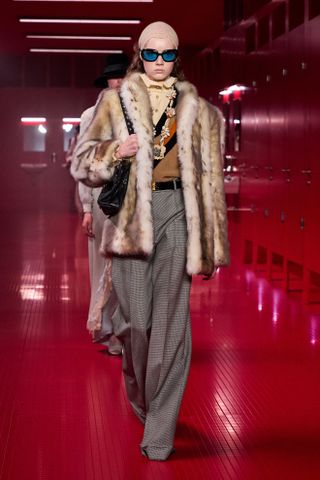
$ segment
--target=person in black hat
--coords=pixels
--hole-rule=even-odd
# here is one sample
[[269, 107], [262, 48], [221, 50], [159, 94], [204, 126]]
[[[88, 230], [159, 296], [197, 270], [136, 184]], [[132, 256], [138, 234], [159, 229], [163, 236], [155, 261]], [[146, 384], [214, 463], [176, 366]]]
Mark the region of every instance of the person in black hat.
[[122, 79], [125, 75], [129, 64], [129, 59], [125, 53], [113, 54], [109, 54], [106, 58], [106, 66], [102, 74], [94, 80], [94, 86], [102, 88], [118, 88], [114, 85], [114, 81], [117, 81], [120, 85]]
[[[78, 185], [78, 190], [83, 213], [82, 222], [82, 228], [84, 232], [88, 237], [89, 269], [90, 273], [91, 295], [88, 315], [87, 326], [93, 337], [93, 341], [101, 343], [107, 346], [109, 355], [122, 355], [122, 342], [114, 335], [112, 322], [111, 318], [114, 310], [117, 306], [117, 302], [114, 298], [113, 291], [107, 298], [106, 293], [108, 285], [111, 281], [110, 266], [111, 260], [103, 258], [99, 252], [99, 248], [101, 241], [103, 225], [106, 218], [97, 205], [97, 201], [101, 188], [92, 188], [87, 186], [80, 182]], [[95, 87], [114, 89], [119, 90], [129, 64], [129, 60], [126, 54], [123, 53], [119, 54], [109, 54], [106, 58], [106, 65], [103, 72], [94, 82]], [[82, 112], [80, 126], [80, 137], [90, 123], [94, 113], [94, 106]]]

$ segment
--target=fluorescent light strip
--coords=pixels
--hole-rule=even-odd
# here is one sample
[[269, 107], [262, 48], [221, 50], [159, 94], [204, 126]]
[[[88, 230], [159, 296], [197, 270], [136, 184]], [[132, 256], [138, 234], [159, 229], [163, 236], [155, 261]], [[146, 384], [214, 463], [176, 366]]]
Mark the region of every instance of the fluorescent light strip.
[[123, 50], [104, 50], [84, 49], [59, 49], [39, 48], [30, 48], [29, 51], [35, 53], [96, 53], [100, 54], [105, 53], [109, 54], [110, 53], [123, 53]]
[[131, 24], [140, 24], [142, 20], [112, 20], [90, 19], [68, 19], [46, 18], [19, 18], [19, 22], [24, 23], [48, 23], [71, 24]]
[[72, 40], [130, 40], [133, 38], [130, 36], [83, 36], [61, 35], [26, 35], [26, 38], [35, 39], [51, 39]]
[[46, 118], [44, 117], [22, 117], [21, 120], [22, 123], [44, 123], [46, 122]]
[[63, 123], [79, 123], [81, 119], [80, 117], [73, 117], [67, 118], [69, 117], [65, 117], [62, 119]]
[[91, 2], [98, 3], [106, 3], [110, 2], [115, 3], [124, 3], [122, 2], [129, 3], [153, 3], [154, 0], [14, 0], [12, 1], [19, 2], [43, 2], [41, 3], [48, 2], [66, 2], [71, 3], [69, 2], [87, 3]]

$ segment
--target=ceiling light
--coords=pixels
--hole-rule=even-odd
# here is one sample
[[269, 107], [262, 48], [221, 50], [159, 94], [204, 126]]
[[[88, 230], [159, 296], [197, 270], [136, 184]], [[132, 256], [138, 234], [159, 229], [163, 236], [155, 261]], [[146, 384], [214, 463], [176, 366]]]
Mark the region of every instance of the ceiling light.
[[73, 124], [69, 123], [66, 123], [62, 125], [62, 129], [67, 133], [69, 133], [73, 128]]
[[40, 124], [38, 127], [38, 131], [43, 134], [46, 134], [47, 133], [47, 129], [44, 125]]
[[65, 117], [62, 119], [63, 123], [80, 123], [81, 118], [79, 117]]
[[123, 53], [123, 50], [102, 50], [96, 49], [98, 50], [90, 49], [60, 49], [40, 48], [30, 48], [29, 51], [33, 53], [88, 53], [92, 54], [93, 53], [102, 54], [119, 53]]
[[[95, 3], [105, 3], [109, 2], [116, 3], [124, 3], [122, 2], [131, 3], [153, 3], [154, 0], [94, 0]], [[12, 1], [21, 2], [28, 2], [26, 1], [33, 2], [39, 1], [44, 2], [66, 2], [71, 3], [69, 2], [88, 3], [93, 1], [91, 0], [14, 0]]]
[[247, 90], [247, 89], [244, 85], [234, 84], [219, 92], [220, 95], [225, 95], [230, 94], [236, 92], [241, 92]]
[[62, 35], [26, 35], [26, 38], [35, 39], [51, 39], [72, 40], [130, 40], [133, 38], [130, 36], [84, 36]]
[[47, 18], [19, 18], [19, 22], [24, 23], [51, 23], [74, 24], [140, 24], [142, 20], [118, 20], [104, 19], [106, 20], [98, 19], [75, 19], [73, 18], [69, 19]]
[[20, 121], [23, 123], [31, 123], [35, 124], [44, 123], [46, 122], [46, 118], [44, 117], [22, 117]]

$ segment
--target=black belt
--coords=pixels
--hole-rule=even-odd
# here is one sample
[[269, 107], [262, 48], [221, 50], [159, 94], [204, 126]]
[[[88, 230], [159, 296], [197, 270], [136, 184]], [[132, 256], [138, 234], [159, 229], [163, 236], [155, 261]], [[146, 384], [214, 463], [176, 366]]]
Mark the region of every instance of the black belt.
[[159, 182], [152, 182], [152, 191], [165, 190], [173, 190], [180, 189], [182, 188], [182, 184], [181, 180], [171, 180], [173, 181]]

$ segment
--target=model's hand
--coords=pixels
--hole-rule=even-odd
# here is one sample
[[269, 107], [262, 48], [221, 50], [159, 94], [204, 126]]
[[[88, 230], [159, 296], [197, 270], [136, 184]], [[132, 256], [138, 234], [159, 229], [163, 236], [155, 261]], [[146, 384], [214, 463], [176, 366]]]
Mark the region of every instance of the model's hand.
[[133, 156], [137, 153], [138, 149], [138, 144], [137, 135], [135, 134], [131, 134], [124, 143], [122, 143], [116, 153], [116, 157], [120, 158], [119, 159]]
[[82, 227], [83, 231], [88, 237], [92, 238], [96, 237], [95, 236], [92, 229], [93, 221], [92, 214], [89, 212], [87, 212], [83, 214]]

